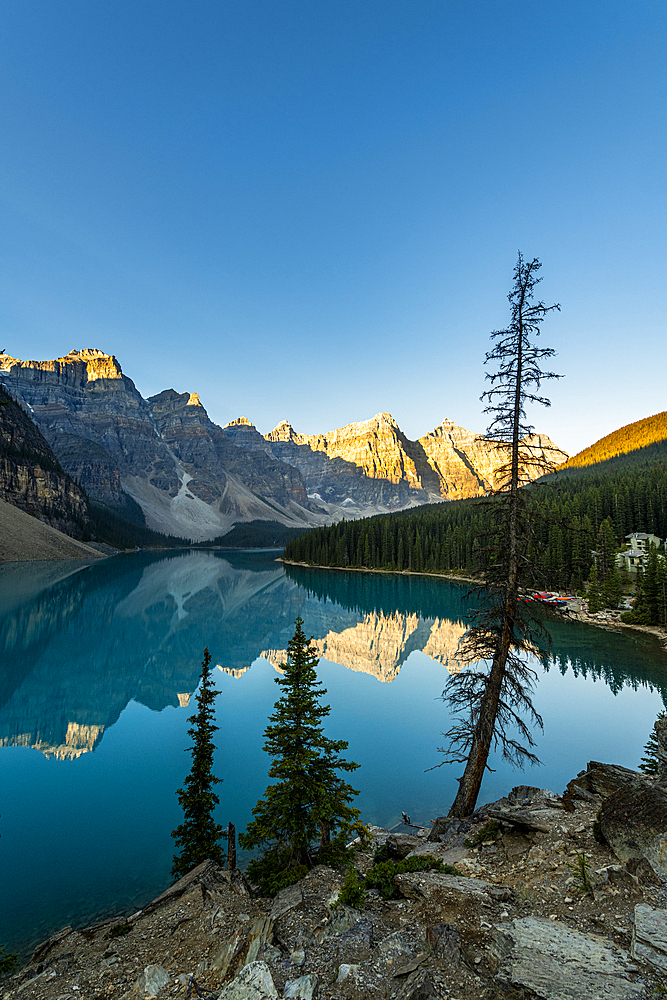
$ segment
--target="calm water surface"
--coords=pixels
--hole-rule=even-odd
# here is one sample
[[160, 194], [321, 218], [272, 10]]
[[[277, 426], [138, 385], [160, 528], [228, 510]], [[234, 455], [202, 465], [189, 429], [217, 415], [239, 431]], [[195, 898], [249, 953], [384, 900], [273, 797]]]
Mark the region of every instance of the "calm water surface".
[[[274, 552], [219, 553], [199, 551], [178, 554], [121, 556], [88, 566], [70, 562], [0, 566], [0, 946], [23, 952], [65, 924], [84, 925], [109, 914], [136, 910], [168, 886], [173, 846], [170, 834], [181, 818], [175, 794], [189, 768], [187, 727], [205, 645], [216, 663], [218, 746], [214, 770], [223, 780], [217, 821], [243, 829], [267, 783], [268, 758], [262, 751], [264, 727], [280, 690], [274, 683], [298, 614], [321, 654], [319, 674], [328, 691], [328, 736], [349, 740], [348, 757], [362, 765], [351, 779], [360, 790], [358, 804], [366, 821], [392, 827], [405, 809], [418, 824], [447, 812], [461, 766], [426, 771], [440, 760], [436, 749], [450, 721], [441, 699], [464, 627], [467, 587], [436, 579], [282, 568]], [[527, 781], [558, 791], [592, 758], [635, 767], [667, 691], [667, 658], [653, 639], [638, 633], [618, 634], [579, 624], [551, 623], [553, 659], [547, 672], [536, 662], [539, 678], [535, 702], [546, 723], [537, 745], [543, 767], [522, 774], [495, 760], [479, 801], [497, 798], [514, 784]]]

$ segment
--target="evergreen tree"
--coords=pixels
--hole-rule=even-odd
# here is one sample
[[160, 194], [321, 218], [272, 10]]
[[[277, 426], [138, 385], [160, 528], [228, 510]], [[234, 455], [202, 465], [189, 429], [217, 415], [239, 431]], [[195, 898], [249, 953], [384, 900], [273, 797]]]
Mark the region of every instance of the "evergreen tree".
[[[663, 754], [660, 753], [661, 746], [656, 733], [655, 725], [644, 748], [644, 754], [642, 761], [639, 765], [639, 769], [648, 774], [655, 775], [661, 772], [664, 766]], [[667, 718], [665, 711], [659, 711], [657, 719], [657, 723]]]
[[187, 720], [192, 724], [188, 732], [194, 744], [188, 748], [192, 755], [192, 765], [183, 787], [176, 792], [184, 814], [184, 821], [171, 834], [181, 852], [173, 857], [172, 874], [177, 880], [205, 860], [211, 859], [223, 866], [224, 860], [220, 841], [224, 834], [222, 826], [214, 821], [214, 809], [220, 800], [213, 790], [213, 786], [222, 780], [213, 775], [212, 768], [215, 746], [211, 736], [219, 728], [213, 723], [216, 692], [212, 684], [210, 666], [211, 658], [207, 647], [204, 652], [200, 682], [196, 700], [198, 711]]
[[263, 857], [249, 863], [248, 876], [259, 882], [261, 890], [271, 893], [301, 877], [312, 866], [315, 856], [314, 842], [319, 839], [318, 861], [338, 860], [344, 856], [345, 845], [352, 831], [363, 832], [358, 810], [349, 804], [358, 792], [340, 778], [338, 771], [354, 771], [359, 765], [345, 760], [339, 755], [349, 746], [346, 741], [329, 739], [323, 734], [322, 720], [330, 714], [330, 708], [319, 701], [326, 691], [317, 679], [316, 669], [319, 659], [314, 648], [303, 632], [300, 616], [295, 623], [295, 632], [288, 645], [287, 662], [282, 664], [283, 675], [275, 679], [282, 691], [265, 732], [266, 741], [264, 749], [273, 759], [268, 776], [275, 779], [253, 809], [254, 818], [238, 840], [244, 849], [263, 848]]
[[590, 573], [587, 592], [588, 606], [589, 613], [593, 614], [599, 611], [603, 607], [601, 589], [597, 569], [594, 564]]
[[620, 603], [622, 595], [622, 587], [620, 574], [617, 566], [613, 563], [607, 571], [601, 590], [601, 600], [603, 607], [617, 609]]
[[[535, 624], [519, 600], [519, 589], [528, 582], [532, 525], [530, 494], [522, 488], [533, 478], [538, 464], [548, 471], [529, 437], [533, 429], [525, 423], [525, 403], [551, 404], [537, 393], [543, 381], [560, 376], [541, 370], [541, 361], [554, 355], [553, 349], [538, 347], [530, 338], [538, 335], [547, 312], [560, 307], [533, 301], [541, 263], [535, 258], [529, 263], [519, 254], [509, 298], [512, 318], [507, 329], [491, 333], [496, 347], [486, 355], [486, 363], [493, 362], [498, 367], [486, 376], [492, 388], [483, 394], [491, 420], [486, 437], [504, 454], [504, 466], [497, 472], [499, 487], [491, 504], [491, 525], [486, 585], [491, 596], [483, 598], [459, 650], [468, 667], [452, 677], [444, 696], [459, 718], [446, 735], [449, 741], [445, 762], [466, 762], [450, 815], [468, 817], [474, 810], [492, 746], [500, 744], [504, 756], [517, 765], [538, 760], [529, 748], [535, 744], [522, 714], [541, 727], [542, 721], [530, 701], [535, 674], [527, 664], [527, 656], [536, 638]], [[516, 729], [522, 744], [510, 734]]]

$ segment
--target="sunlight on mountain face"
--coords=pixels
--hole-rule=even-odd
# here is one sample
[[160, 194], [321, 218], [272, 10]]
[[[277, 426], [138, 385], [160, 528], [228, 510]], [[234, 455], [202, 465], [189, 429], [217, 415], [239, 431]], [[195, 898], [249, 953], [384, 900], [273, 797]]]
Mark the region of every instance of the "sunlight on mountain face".
[[[341, 632], [329, 631], [325, 638], [312, 641], [319, 657], [341, 665], [351, 670], [370, 674], [382, 682], [392, 682], [412, 651], [420, 650], [447, 669], [449, 673], [457, 672], [461, 666], [455, 661], [458, 645], [466, 629], [462, 623], [445, 620], [426, 621], [415, 614], [396, 614], [367, 613], [362, 622]], [[259, 654], [279, 671], [287, 656], [287, 650], [268, 649]]]
[[45, 757], [63, 761], [76, 759], [83, 754], [92, 751], [102, 737], [105, 727], [101, 725], [90, 725], [68, 722], [64, 744], [54, 744], [42, 738], [39, 733], [25, 733], [7, 738], [0, 738], [0, 746], [24, 746], [33, 748], [40, 751]]

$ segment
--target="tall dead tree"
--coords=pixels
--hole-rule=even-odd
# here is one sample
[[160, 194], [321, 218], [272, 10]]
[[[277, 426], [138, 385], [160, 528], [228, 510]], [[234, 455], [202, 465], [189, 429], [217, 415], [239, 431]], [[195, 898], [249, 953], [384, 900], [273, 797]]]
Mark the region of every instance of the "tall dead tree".
[[551, 349], [539, 347], [533, 342], [547, 313], [560, 307], [533, 300], [541, 264], [536, 258], [527, 263], [519, 252], [509, 296], [511, 319], [508, 328], [490, 334], [495, 345], [484, 361], [497, 367], [486, 375], [492, 386], [481, 397], [492, 420], [485, 436], [505, 457], [488, 504], [491, 523], [490, 538], [485, 557], [485, 586], [458, 655], [468, 667], [452, 677], [443, 696], [455, 712], [456, 722], [445, 735], [449, 742], [443, 763], [465, 762], [465, 770], [449, 815], [462, 818], [473, 813], [491, 750], [500, 745], [504, 757], [518, 765], [539, 762], [530, 748], [535, 746], [525, 715], [532, 724], [542, 727], [542, 720], [533, 707], [531, 697], [536, 674], [527, 663], [527, 653], [534, 650], [535, 622], [519, 599], [529, 569], [530, 497], [524, 487], [534, 478], [537, 465], [544, 474], [550, 470], [538, 442], [531, 438], [533, 428], [526, 423], [526, 403], [550, 406], [550, 401], [538, 394], [541, 382], [561, 376], [541, 370], [542, 362], [556, 353]]

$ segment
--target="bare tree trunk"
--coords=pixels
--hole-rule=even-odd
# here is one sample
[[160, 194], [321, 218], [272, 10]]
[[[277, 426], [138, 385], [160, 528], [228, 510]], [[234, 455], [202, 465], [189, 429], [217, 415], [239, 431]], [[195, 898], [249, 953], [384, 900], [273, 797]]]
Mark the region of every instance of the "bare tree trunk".
[[331, 824], [327, 821], [322, 821], [320, 824], [320, 850], [326, 848], [330, 843]]
[[502, 633], [493, 661], [470, 752], [463, 775], [459, 782], [459, 789], [449, 812], [450, 817], [465, 818], [474, 811], [484, 775], [492, 744], [498, 708], [513, 629], [513, 618], [504, 612]]
[[227, 863], [227, 870], [230, 871], [236, 868], [236, 839], [235, 824], [229, 822], [228, 827], [228, 840]]

